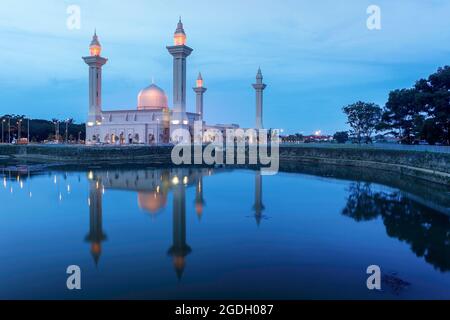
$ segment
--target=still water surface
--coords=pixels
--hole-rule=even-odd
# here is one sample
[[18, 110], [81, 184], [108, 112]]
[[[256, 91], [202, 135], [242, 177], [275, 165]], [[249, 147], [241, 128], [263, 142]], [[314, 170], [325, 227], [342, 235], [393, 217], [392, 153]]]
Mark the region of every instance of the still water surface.
[[[306, 169], [297, 173], [281, 173], [275, 176], [263, 177], [256, 171], [246, 170], [168, 168], [92, 169], [56, 169], [32, 170], [28, 167], [3, 167], [2, 172], [0, 227], [0, 299], [34, 298], [78, 299], [82, 298], [195, 299], [211, 298], [292, 299], [341, 298], [374, 299], [450, 298], [450, 190], [406, 182], [381, 184], [344, 172], [319, 173]], [[374, 264], [380, 266], [384, 274], [381, 292], [369, 291], [366, 286], [366, 267]], [[82, 269], [82, 291], [69, 291], [66, 287], [66, 267], [77, 264]], [[402, 190], [393, 186], [406, 186]]]

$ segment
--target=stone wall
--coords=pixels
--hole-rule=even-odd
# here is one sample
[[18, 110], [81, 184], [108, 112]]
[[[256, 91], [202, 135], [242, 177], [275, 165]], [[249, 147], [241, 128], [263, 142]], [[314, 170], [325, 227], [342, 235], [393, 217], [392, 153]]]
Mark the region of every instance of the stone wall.
[[[355, 146], [354, 148], [334, 146], [326, 147], [304, 146], [280, 146], [280, 165], [281, 169], [297, 164], [308, 163], [354, 167], [373, 168], [380, 169], [439, 183], [450, 184], [450, 153], [395, 150]], [[7, 145], [0, 145], [0, 158], [42, 162], [50, 162], [92, 164], [126, 164], [135, 163], [151, 165], [172, 165], [171, 158], [171, 146], [165, 146], [152, 147], [146, 146], [113, 147], [48, 145], [31, 145], [27, 146]]]

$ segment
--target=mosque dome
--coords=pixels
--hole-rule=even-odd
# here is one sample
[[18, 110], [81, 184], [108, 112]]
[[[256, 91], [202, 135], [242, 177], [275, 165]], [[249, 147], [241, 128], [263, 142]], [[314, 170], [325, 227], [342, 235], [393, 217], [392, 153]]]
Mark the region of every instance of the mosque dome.
[[168, 99], [164, 91], [156, 85], [154, 83], [140, 91], [138, 98], [138, 110], [161, 109], [161, 108], [168, 109]]
[[163, 194], [156, 192], [139, 192], [138, 195], [138, 204], [140, 208], [147, 211], [152, 214], [154, 214], [158, 213], [161, 209], [165, 207], [167, 202], [167, 197]]

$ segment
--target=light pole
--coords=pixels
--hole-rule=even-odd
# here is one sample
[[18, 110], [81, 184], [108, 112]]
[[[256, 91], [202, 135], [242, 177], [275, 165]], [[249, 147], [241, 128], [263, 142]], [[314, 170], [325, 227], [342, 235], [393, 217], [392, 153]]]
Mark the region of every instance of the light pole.
[[65, 142], [68, 143], [68, 127], [69, 119], [66, 120], [66, 125], [65, 138]]
[[78, 144], [80, 144], [81, 136], [81, 130], [78, 134]]
[[30, 143], [30, 120], [28, 117], [27, 124], [27, 143]]
[[4, 124], [6, 120], [4, 119], [2, 119], [2, 143], [4, 143]]
[[9, 116], [8, 119], [8, 143], [11, 143], [11, 127], [10, 122], [11, 118]]
[[56, 142], [60, 143], [59, 142], [59, 122], [58, 120], [54, 120], [55, 128], [55, 138]]
[[18, 141], [20, 141], [21, 137], [21, 127], [22, 119], [20, 119], [20, 121], [19, 119], [17, 123], [18, 125]]

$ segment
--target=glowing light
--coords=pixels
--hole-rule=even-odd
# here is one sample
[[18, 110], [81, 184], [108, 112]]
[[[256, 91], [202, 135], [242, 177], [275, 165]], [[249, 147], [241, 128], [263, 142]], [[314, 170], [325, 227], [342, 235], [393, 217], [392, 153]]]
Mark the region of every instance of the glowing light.
[[97, 45], [91, 45], [90, 48], [90, 55], [93, 56], [100, 56], [101, 52], [101, 46]]
[[70, 185], [67, 185], [67, 192], [70, 193], [71, 192], [71, 188]]
[[103, 185], [102, 189], [102, 193], [104, 196], [105, 192], [105, 187]]
[[13, 187], [11, 185], [10, 190], [11, 195], [13, 192]]
[[5, 178], [4, 176], [3, 183], [4, 188], [8, 187], [7, 186], [6, 176]]
[[93, 127], [94, 126], [94, 122], [89, 122], [87, 123], [88, 127]]
[[188, 125], [189, 123], [189, 121], [188, 120], [184, 120], [183, 123], [184, 125]]
[[176, 185], [180, 184], [178, 183], [180, 182], [178, 177], [176, 175], [174, 178], [173, 176], [172, 183], [172, 184]]
[[99, 187], [99, 182], [97, 180], [96, 184], [96, 188], [98, 191]]
[[187, 176], [186, 175], [183, 179], [183, 182], [186, 186], [188, 184], [189, 180]]
[[54, 184], [57, 184], [57, 177], [55, 174], [54, 179]]
[[181, 124], [180, 123], [180, 121], [178, 120], [174, 120], [173, 119], [172, 124], [177, 125]]
[[23, 185], [23, 181], [20, 181], [20, 188], [23, 189], [24, 183]]
[[32, 198], [32, 192], [30, 190], [29, 195], [29, 197]]
[[202, 88], [203, 86], [203, 80], [202, 79], [198, 79], [197, 81], [196, 79], [196, 83], [198, 88]]
[[17, 178], [17, 182], [21, 181], [20, 180], [20, 176], [18, 174]]
[[93, 180], [94, 179], [94, 175], [92, 171], [91, 170], [88, 174], [88, 178], [89, 180]]
[[316, 136], [320, 136], [322, 134], [321, 130], [319, 130], [315, 132], [315, 134]]
[[174, 42], [175, 46], [179, 46], [187, 44], [186, 43], [186, 35], [182, 33], [176, 33], [174, 36]]
[[89, 208], [91, 206], [91, 202], [89, 197], [87, 201], [88, 203]]
[[102, 122], [100, 121], [96, 121], [96, 125], [100, 126], [101, 124], [102, 126]]
[[160, 186], [157, 186], [157, 190], [156, 188], [158, 194], [159, 192], [160, 194]]
[[62, 194], [60, 191], [59, 196], [59, 200], [62, 201]]

